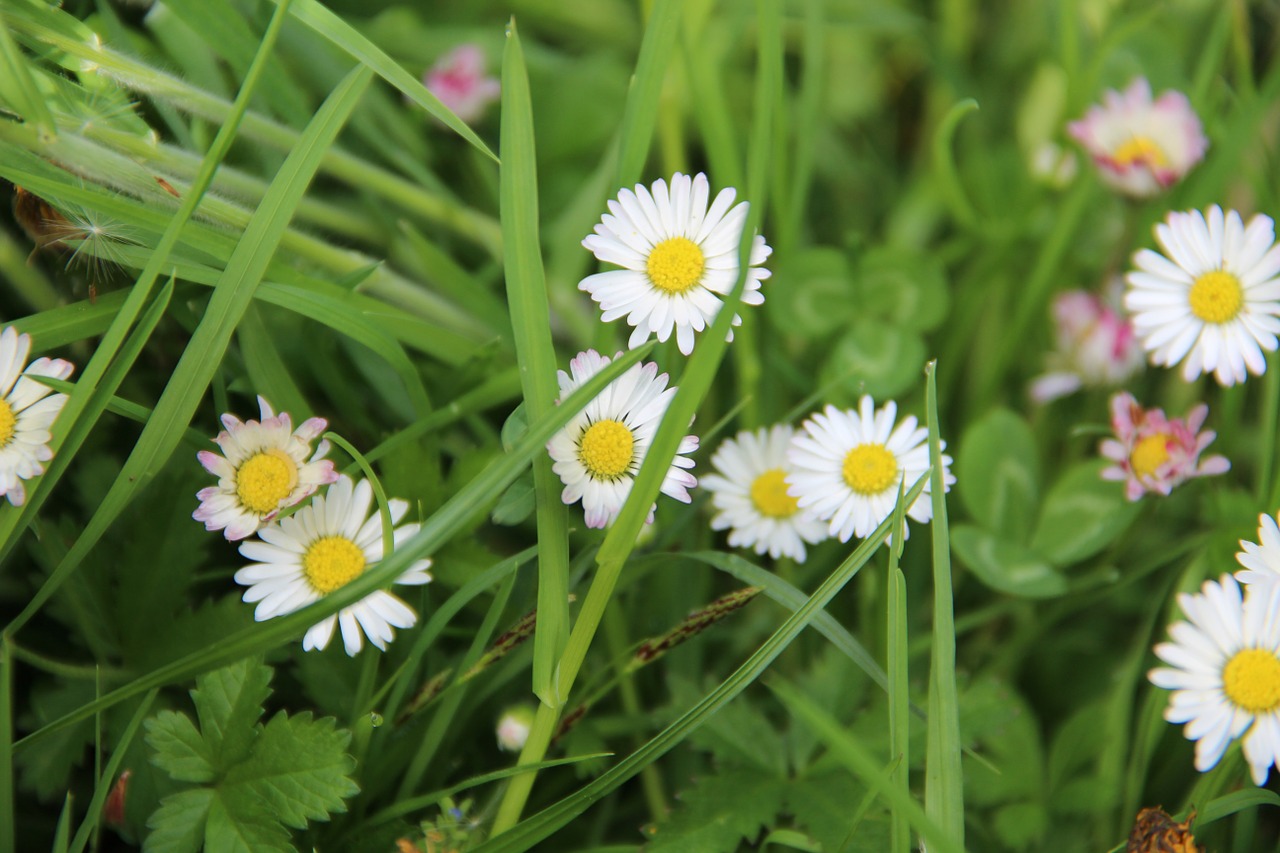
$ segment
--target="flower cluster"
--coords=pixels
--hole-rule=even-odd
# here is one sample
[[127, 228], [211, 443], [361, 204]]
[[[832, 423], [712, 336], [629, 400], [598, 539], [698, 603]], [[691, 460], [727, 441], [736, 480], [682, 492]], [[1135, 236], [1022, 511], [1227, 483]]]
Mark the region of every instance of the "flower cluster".
[[1115, 438], [1104, 440], [1099, 448], [1102, 456], [1114, 463], [1101, 472], [1104, 479], [1125, 482], [1126, 497], [1133, 502], [1149, 492], [1166, 495], [1189, 478], [1222, 474], [1229, 470], [1231, 464], [1225, 457], [1217, 455], [1201, 460], [1200, 455], [1217, 435], [1211, 431], [1199, 431], [1208, 415], [1208, 407], [1202, 404], [1193, 408], [1185, 418], [1168, 418], [1161, 409], [1143, 409], [1128, 392], [1115, 395], [1111, 400], [1112, 422]]

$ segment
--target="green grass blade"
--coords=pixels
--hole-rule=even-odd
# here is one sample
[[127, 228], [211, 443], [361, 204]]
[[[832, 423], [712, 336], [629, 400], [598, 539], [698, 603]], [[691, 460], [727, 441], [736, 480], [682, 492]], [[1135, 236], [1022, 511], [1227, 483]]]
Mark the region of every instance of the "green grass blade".
[[937, 406], [936, 361], [926, 365], [926, 410], [931, 464], [930, 483], [933, 514], [931, 525], [934, 591], [932, 652], [929, 681], [925, 800], [927, 813], [957, 846], [962, 847], [964, 836], [963, 787], [959, 722], [959, 709], [955, 672], [955, 633], [948, 521], [946, 509]]
[[550, 437], [615, 379], [649, 353], [653, 344], [648, 344], [617, 359], [572, 394], [544, 419], [533, 422], [515, 448], [490, 464], [421, 525], [419, 531], [390, 556], [352, 582], [306, 608], [232, 634], [216, 646], [192, 654], [153, 671], [53, 721], [14, 744], [15, 749], [28, 748], [90, 716], [149, 689], [184, 680], [294, 639], [315, 623], [360, 600], [405, 572], [414, 560], [434, 553], [454, 535], [462, 523], [495, 499], [526, 469], [535, 454], [543, 452]]
[[870, 787], [874, 788], [893, 809], [896, 814], [903, 814], [920, 835], [928, 842], [928, 849], [934, 853], [963, 853], [963, 845], [927, 815], [907, 792], [892, 782], [867, 749], [848, 732], [843, 725], [802, 693], [783, 680], [779, 679], [769, 685], [795, 717], [813, 729], [838, 760]]
[[250, 306], [238, 326], [236, 334], [251, 387], [259, 394], [270, 400], [277, 411], [288, 411], [299, 422], [312, 415], [314, 411], [282, 360], [262, 315], [261, 309], [256, 306]]
[[[906, 581], [899, 566], [904, 540], [898, 533], [905, 530], [904, 509], [906, 505], [901, 493], [904, 484], [900, 484], [898, 503], [893, 515], [895, 536], [889, 551], [887, 609], [886, 666], [889, 678], [889, 753], [892, 766], [887, 782], [898, 790], [898, 799], [911, 800], [909, 773], [910, 763], [909, 739], [910, 707], [908, 672], [909, 654], [907, 627]], [[894, 806], [891, 818], [891, 853], [907, 853], [910, 846], [910, 819], [906, 812]]]
[[[502, 72], [500, 197], [506, 289], [526, 412], [531, 419], [541, 418], [553, 409], [558, 392], [555, 352], [551, 337], [550, 315], [540, 243], [535, 141], [528, 79], [522, 47], [514, 19], [508, 25]], [[538, 578], [538, 620], [534, 639], [533, 692], [546, 704], [558, 707], [562, 699], [556, 694], [555, 669], [569, 637], [568, 574], [568, 510], [560, 498], [561, 484], [546, 453], [535, 458], [533, 466], [539, 555]]]
[[658, 0], [653, 5], [646, 25], [636, 66], [623, 114], [615, 185], [619, 187], [628, 187], [640, 180], [651, 143], [656, 122], [662, 86], [678, 37], [682, 4], [674, 0]]
[[0, 636], [0, 853], [15, 853], [15, 789], [13, 725], [13, 655], [7, 636]]
[[320, 161], [373, 76], [362, 67], [352, 72], [319, 109], [298, 146], [285, 161], [236, 249], [196, 331], [179, 362], [146, 427], [112, 487], [70, 551], [26, 607], [8, 628], [16, 632], [76, 569], [136, 493], [170, 457], [220, 364], [235, 328], [243, 316], [292, 215]]
[[51, 139], [56, 133], [55, 121], [48, 104], [37, 87], [28, 62], [11, 36], [2, 10], [0, 10], [0, 103], [8, 103], [24, 122], [35, 127], [40, 136]]
[[[475, 849], [477, 853], [516, 853], [527, 850], [573, 820], [593, 804], [663, 756], [759, 677], [765, 670], [818, 615], [875, 552], [890, 530], [891, 521], [887, 518], [871, 536], [862, 542], [823, 582], [804, 604], [789, 616], [767, 640], [731, 675], [695, 705], [641, 747], [577, 792], [523, 821]], [[923, 481], [907, 495], [909, 501], [923, 489]], [[539, 708], [540, 714], [549, 709]]]
[[151, 707], [158, 693], [158, 689], [152, 689], [143, 699], [116, 744], [111, 758], [98, 781], [92, 798], [88, 806], [85, 819], [78, 829], [71, 843], [70, 850], [74, 853], [81, 853], [89, 843], [92, 834], [102, 815], [104, 805], [125, 758], [127, 750]]
[[[291, 6], [293, 15], [352, 57], [365, 65], [411, 100], [456, 132], [479, 151], [496, 162], [498, 159], [479, 137], [421, 83], [364, 36], [332, 12], [314, 0], [298, 0]], [[283, 0], [271, 0], [279, 4]]]

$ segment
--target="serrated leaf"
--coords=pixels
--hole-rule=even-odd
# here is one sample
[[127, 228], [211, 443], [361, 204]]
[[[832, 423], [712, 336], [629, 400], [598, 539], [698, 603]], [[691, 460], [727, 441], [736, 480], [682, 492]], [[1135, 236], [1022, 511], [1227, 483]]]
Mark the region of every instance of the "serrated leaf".
[[205, 841], [206, 853], [296, 853], [296, 849], [290, 842], [289, 834], [281, 825], [268, 817], [248, 818], [241, 814], [233, 814], [226, 803], [220, 798], [215, 798], [210, 807], [205, 830]]
[[179, 712], [164, 710], [145, 722], [146, 742], [154, 752], [152, 762], [163, 769], [175, 780], [193, 782], [207, 782], [214, 778], [215, 770], [209, 746], [188, 716]]
[[1028, 424], [1018, 415], [1006, 409], [995, 409], [975, 422], [964, 433], [956, 458], [957, 492], [967, 512], [984, 527], [1010, 541], [1024, 543], [1028, 541], [1039, 498], [1039, 469], [1034, 437]]
[[880, 853], [890, 849], [889, 827], [885, 811], [876, 804], [855, 822], [857, 805], [866, 794], [866, 788], [851, 774], [842, 770], [817, 774], [795, 781], [788, 790], [786, 800], [787, 808], [797, 822], [822, 844], [822, 850], [849, 853]]
[[1068, 471], [1054, 486], [1046, 497], [1041, 515], [1031, 541], [1031, 547], [1057, 566], [1065, 566], [1080, 561], [1102, 550], [1126, 529], [1136, 516], [1140, 504], [1125, 500], [1120, 489], [1100, 478], [1100, 472], [1106, 463], [1100, 460], [1081, 464]]
[[206, 823], [215, 792], [209, 788], [196, 788], [180, 792], [165, 798], [147, 822], [152, 831], [145, 840], [143, 846], [144, 853], [198, 853], [204, 841]]
[[951, 544], [957, 556], [988, 586], [997, 591], [1029, 598], [1048, 598], [1062, 595], [1067, 589], [1066, 581], [1048, 562], [1033, 551], [1014, 542], [1002, 540], [994, 534], [971, 525], [956, 525], [951, 532]]
[[346, 775], [354, 769], [354, 760], [344, 751], [351, 737], [348, 731], [336, 729], [333, 718], [312, 720], [309, 711], [290, 718], [281, 711], [270, 720], [259, 736], [248, 759], [229, 770], [221, 786], [228, 807], [235, 805], [232, 815], [246, 816], [265, 812], [286, 825], [303, 829], [309, 820], [326, 820], [331, 813], [346, 811], [344, 799], [358, 793], [359, 787]]
[[262, 705], [270, 692], [269, 686], [272, 670], [253, 658], [248, 658], [235, 664], [201, 675], [192, 694], [200, 724], [200, 731], [215, 769], [222, 771], [244, 760], [256, 735], [254, 728], [263, 711]]
[[709, 776], [700, 780], [690, 789], [678, 795], [682, 807], [674, 811], [670, 819], [658, 825], [655, 835], [646, 846], [646, 853], [678, 853], [695, 850], [705, 853], [730, 853], [739, 849], [743, 840], [753, 841], [762, 828], [773, 823], [787, 789], [787, 781], [756, 773], [727, 773]]

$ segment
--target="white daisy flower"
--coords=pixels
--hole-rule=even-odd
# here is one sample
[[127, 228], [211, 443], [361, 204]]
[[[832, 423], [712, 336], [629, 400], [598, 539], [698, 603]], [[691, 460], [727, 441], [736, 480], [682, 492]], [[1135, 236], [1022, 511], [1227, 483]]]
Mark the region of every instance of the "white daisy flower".
[[1223, 387], [1244, 381], [1248, 372], [1260, 376], [1267, 368], [1262, 351], [1275, 351], [1280, 324], [1280, 248], [1274, 246], [1273, 219], [1256, 214], [1245, 227], [1237, 211], [1224, 212], [1216, 204], [1205, 211], [1172, 212], [1154, 230], [1165, 255], [1145, 249], [1134, 255], [1137, 271], [1128, 272], [1125, 306], [1132, 314], [1134, 327], [1154, 365], [1172, 366], [1184, 361], [1182, 375], [1189, 382], [1210, 371]]
[[1238, 541], [1243, 551], [1236, 554], [1236, 559], [1244, 569], [1235, 573], [1236, 579], [1243, 584], [1273, 583], [1280, 580], [1280, 528], [1277, 524], [1277, 519], [1263, 513], [1259, 516], [1258, 543], [1242, 540]]
[[74, 366], [65, 360], [42, 357], [26, 365], [31, 346], [31, 337], [10, 326], [0, 331], [0, 493], [14, 506], [22, 505], [26, 498], [24, 482], [41, 474], [45, 471], [43, 463], [52, 459], [50, 428], [66, 402], [68, 395], [52, 392], [52, 388], [30, 377], [47, 377], [64, 380], [72, 374]]
[[788, 492], [787, 476], [791, 470], [786, 451], [796, 431], [791, 426], [782, 424], [753, 431], [744, 431], [722, 443], [710, 460], [717, 473], [703, 477], [702, 486], [711, 492], [712, 503], [718, 512], [710, 522], [713, 530], [730, 529], [729, 546], [754, 548], [756, 554], [768, 553], [775, 559], [784, 556], [803, 562], [806, 558], [805, 543], [815, 544], [826, 538], [826, 525], [809, 511], [800, 509], [797, 499]]
[[[720, 297], [732, 291], [739, 273], [738, 249], [749, 206], [745, 201], [730, 209], [737, 192], [731, 188], [722, 189], [708, 208], [709, 184], [704, 173], [691, 177], [676, 172], [669, 187], [663, 179], [653, 182], [651, 190], [637, 184], [634, 191], [622, 189], [616, 200], [607, 201], [609, 211], [581, 243], [600, 260], [624, 268], [595, 274], [580, 281], [579, 289], [588, 292], [602, 309], [602, 321], [609, 322], [624, 316], [634, 328], [628, 346], [635, 349], [654, 332], [660, 342], [668, 340], [674, 327], [678, 347], [685, 356], [692, 352], [695, 335], [713, 322], [723, 302]], [[772, 273], [761, 267], [772, 251], [761, 235], [754, 235], [746, 283], [741, 299], [743, 305], [760, 305], [764, 300], [759, 284]], [[733, 325], [741, 325], [741, 318], [735, 314]]]
[[[553, 470], [565, 485], [561, 499], [568, 505], [581, 499], [587, 527], [602, 528], [613, 522], [626, 499], [658, 427], [677, 389], [667, 387], [667, 374], [658, 374], [656, 363], [635, 364], [609, 385], [548, 442], [547, 449], [553, 460]], [[661, 486], [661, 492], [685, 503], [692, 501], [688, 491], [697, 485], [697, 479], [685, 469], [693, 468], [694, 461], [683, 456], [698, 449], [698, 437], [684, 436]], [[570, 372], [557, 371], [562, 401], [612, 361], [589, 349], [570, 361]], [[649, 511], [648, 522], [653, 521], [653, 508]]]
[[1156, 686], [1173, 691], [1163, 717], [1171, 723], [1185, 723], [1184, 736], [1196, 742], [1195, 768], [1203, 773], [1216, 765], [1232, 739], [1243, 737], [1243, 752], [1256, 785], [1264, 785], [1270, 768], [1280, 756], [1280, 617], [1280, 583], [1247, 588], [1245, 596], [1233, 577], [1224, 574], [1219, 582], [1205, 581], [1199, 594], [1180, 594], [1177, 601], [1190, 621], [1180, 621], [1168, 627], [1172, 642], [1156, 645], [1155, 654], [1172, 668], [1151, 669], [1147, 677]]
[[[244, 602], [258, 602], [254, 618], [259, 621], [292, 613], [336, 591], [374, 567], [383, 557], [381, 515], [375, 510], [370, 518], [373, 490], [367, 479], [355, 484], [343, 474], [328, 490], [292, 515], [260, 529], [256, 538], [240, 544], [240, 554], [256, 562], [235, 572], [234, 581], [249, 588], [243, 595]], [[361, 650], [364, 636], [381, 651], [394, 636], [393, 628], [408, 628], [415, 624], [418, 616], [407, 604], [389, 592], [378, 590], [308, 629], [303, 639], [303, 650], [324, 649], [331, 639], [335, 625], [340, 626], [345, 650], [352, 657]], [[420, 586], [430, 581], [430, 559], [420, 559], [413, 563], [394, 583]], [[397, 546], [415, 534], [421, 525], [410, 523], [393, 528], [393, 542]], [[393, 526], [404, 516], [409, 506], [404, 500], [392, 499], [388, 503]]]
[[335, 482], [338, 476], [331, 461], [323, 459], [329, 449], [329, 443], [322, 439], [312, 454], [311, 443], [328, 428], [324, 418], [310, 418], [294, 430], [288, 413], [275, 414], [266, 400], [258, 396], [262, 420], [242, 422], [229, 412], [221, 417], [225, 429], [213, 440], [222, 450], [222, 456], [210, 451], [200, 451], [197, 455], [202, 467], [219, 478], [218, 483], [196, 493], [201, 504], [193, 514], [194, 519], [204, 523], [208, 531], [224, 530], [225, 537], [232, 542], [243, 539], [274, 519], [280, 511], [297, 503], [314, 493], [319, 486]]
[[[804, 422], [788, 449], [790, 494], [796, 497], [801, 508], [810, 510], [829, 525], [829, 533], [846, 542], [852, 536], [864, 538], [893, 513], [901, 482], [909, 489], [929, 468], [928, 432], [910, 415], [895, 427], [896, 404], [890, 400], [877, 412], [871, 397], [862, 396], [858, 411], [840, 410], [830, 405]], [[916, 522], [927, 523], [932, 517], [929, 482], [905, 513]], [[949, 469], [951, 457], [942, 455], [943, 475], [946, 491], [955, 480]]]

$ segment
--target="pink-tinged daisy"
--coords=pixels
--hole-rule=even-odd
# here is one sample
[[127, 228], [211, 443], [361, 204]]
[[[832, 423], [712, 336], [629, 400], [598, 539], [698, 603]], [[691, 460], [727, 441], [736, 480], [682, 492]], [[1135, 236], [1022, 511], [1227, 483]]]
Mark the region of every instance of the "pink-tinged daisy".
[[69, 378], [75, 367], [63, 359], [39, 358], [27, 365], [32, 342], [30, 336], [10, 326], [0, 331], [0, 493], [14, 506], [23, 505], [26, 497], [24, 482], [45, 472], [43, 463], [52, 459], [50, 428], [65, 404], [68, 395], [52, 392], [51, 388], [31, 377], [45, 377], [63, 380]]
[[439, 59], [436, 63], [424, 76], [424, 86], [464, 122], [472, 123], [482, 116], [489, 104], [500, 98], [500, 81], [485, 74], [486, 61], [484, 52], [478, 45], [468, 43], [460, 45]]
[[225, 537], [232, 542], [243, 539], [274, 519], [280, 511], [297, 503], [314, 493], [319, 486], [335, 482], [338, 476], [331, 461], [323, 459], [329, 449], [328, 441], [321, 440], [313, 453], [310, 444], [328, 428], [324, 418], [309, 418], [294, 431], [289, 413], [275, 414], [266, 400], [258, 396], [262, 420], [242, 422], [229, 412], [221, 417], [225, 429], [213, 440], [223, 452], [221, 456], [211, 451], [200, 451], [197, 455], [203, 467], [218, 478], [218, 483], [199, 491], [196, 496], [201, 502], [192, 518], [205, 524], [208, 531], [224, 530]]
[[1133, 257], [1138, 269], [1125, 275], [1129, 286], [1124, 300], [1138, 334], [1153, 363], [1171, 367], [1183, 361], [1182, 377], [1189, 382], [1210, 371], [1223, 387], [1244, 381], [1249, 373], [1260, 376], [1267, 367], [1262, 351], [1275, 351], [1280, 324], [1280, 247], [1274, 247], [1273, 219], [1259, 213], [1245, 227], [1239, 214], [1214, 205], [1205, 211], [1172, 212], [1154, 231], [1165, 255], [1144, 248]]
[[802, 563], [806, 557], [806, 543], [815, 544], [827, 538], [826, 524], [810, 512], [799, 507], [798, 500], [788, 492], [787, 474], [792, 470], [786, 454], [795, 431], [790, 425], [776, 425], [770, 428], [741, 432], [721, 444], [710, 460], [716, 472], [702, 478], [702, 487], [711, 492], [711, 501], [717, 512], [710, 522], [713, 530], [729, 529], [729, 546], [753, 548], [756, 554], [768, 553], [775, 559], [786, 556]]
[[1264, 785], [1270, 769], [1280, 757], [1280, 617], [1280, 583], [1247, 588], [1244, 595], [1232, 576], [1225, 575], [1218, 581], [1205, 581], [1199, 594], [1180, 594], [1177, 599], [1188, 620], [1175, 623], [1169, 627], [1170, 642], [1157, 645], [1154, 653], [1169, 666], [1151, 670], [1147, 676], [1155, 686], [1172, 691], [1164, 716], [1171, 723], [1185, 723], [1184, 735], [1195, 742], [1195, 768], [1204, 773], [1215, 766], [1232, 740], [1243, 737], [1243, 752], [1255, 784]]
[[1240, 540], [1239, 544], [1244, 550], [1236, 554], [1236, 559], [1244, 569], [1235, 573], [1236, 580], [1244, 584], [1273, 583], [1280, 580], [1280, 528], [1277, 524], [1277, 518], [1262, 513], [1259, 517], [1258, 543]]
[[[731, 188], [722, 189], [708, 208], [709, 186], [705, 173], [691, 177], [677, 172], [669, 185], [659, 178], [650, 188], [637, 184], [633, 191], [625, 189], [607, 203], [609, 211], [581, 243], [600, 260], [624, 268], [590, 275], [578, 284], [601, 306], [603, 322], [624, 318], [634, 329], [627, 346], [634, 349], [655, 333], [659, 341], [666, 341], [674, 331], [680, 352], [691, 354], [695, 336], [713, 322], [722, 304], [721, 297], [731, 292], [739, 276], [738, 249], [749, 206], [745, 201], [731, 208], [737, 191]], [[761, 266], [772, 252], [761, 235], [754, 235], [741, 304], [762, 305], [761, 282], [772, 274]], [[733, 325], [741, 325], [741, 317], [735, 314]]]
[[[547, 446], [555, 472], [565, 485], [561, 498], [566, 505], [581, 500], [587, 527], [602, 528], [613, 522], [623, 505], [677, 388], [667, 388], [668, 375], [658, 374], [655, 362], [634, 365], [610, 384], [549, 441]], [[697, 486], [697, 479], [687, 471], [695, 462], [685, 456], [698, 448], [697, 436], [685, 435], [661, 485], [661, 492], [687, 504], [692, 500], [688, 490]], [[562, 401], [612, 361], [590, 349], [570, 360], [570, 372], [557, 371]], [[654, 519], [651, 507], [647, 521]]]
[[1150, 85], [1145, 78], [1136, 78], [1123, 93], [1109, 89], [1104, 95], [1104, 104], [1092, 106], [1081, 120], [1068, 124], [1069, 133], [1080, 142], [1098, 165], [1104, 181], [1121, 192], [1134, 197], [1149, 197], [1178, 181], [1204, 156], [1207, 144], [1200, 121], [1184, 94], [1176, 91], [1166, 91], [1153, 101]]
[[[858, 411], [842, 410], [830, 405], [804, 422], [801, 429], [792, 440], [787, 456], [792, 469], [788, 475], [789, 493], [797, 498], [799, 506], [828, 523], [829, 534], [847, 542], [851, 536], [866, 538], [892, 513], [898, 497], [900, 483], [909, 489], [930, 467], [927, 430], [911, 415], [895, 425], [897, 405], [891, 400], [877, 411], [870, 396], [861, 397]], [[922, 524], [932, 520], [931, 483], [926, 481], [922, 492], [906, 511], [907, 516]], [[949, 470], [950, 456], [942, 455], [945, 490], [956, 480]]]
[[1048, 359], [1051, 370], [1032, 382], [1031, 397], [1038, 402], [1044, 403], [1084, 388], [1114, 386], [1123, 383], [1142, 368], [1145, 360], [1143, 350], [1126, 315], [1100, 296], [1081, 290], [1060, 293], [1053, 302], [1053, 315], [1056, 329], [1057, 349]]
[[1101, 471], [1102, 479], [1125, 482], [1126, 497], [1133, 502], [1149, 491], [1165, 495], [1190, 478], [1222, 474], [1229, 470], [1231, 464], [1225, 457], [1217, 455], [1200, 460], [1201, 454], [1217, 435], [1212, 431], [1199, 432], [1209, 412], [1205, 404], [1196, 405], [1184, 419], [1167, 418], [1162, 409], [1143, 409], [1131, 394], [1123, 392], [1113, 396], [1111, 402], [1112, 422], [1115, 438], [1104, 440], [1100, 446], [1101, 455], [1115, 464]]
[[[256, 562], [235, 572], [234, 582], [248, 587], [242, 600], [257, 603], [254, 620], [259, 621], [292, 613], [336, 591], [374, 567], [383, 557], [382, 518], [376, 510], [370, 515], [374, 493], [367, 479], [356, 483], [343, 474], [329, 489], [292, 515], [259, 529], [257, 537], [239, 545], [240, 554]], [[416, 623], [417, 614], [397, 596], [380, 589], [308, 629], [303, 639], [303, 650], [325, 649], [336, 627], [340, 627], [345, 650], [352, 657], [361, 650], [364, 636], [381, 651], [394, 637], [393, 628], [408, 628]], [[418, 586], [430, 582], [430, 559], [416, 560], [394, 583]], [[421, 525], [411, 523], [393, 527], [393, 542], [396, 547], [416, 533]], [[408, 510], [407, 502], [393, 498], [387, 502], [392, 524], [396, 525]]]

